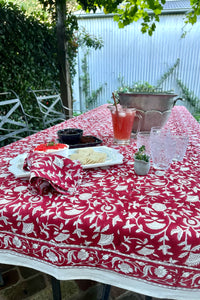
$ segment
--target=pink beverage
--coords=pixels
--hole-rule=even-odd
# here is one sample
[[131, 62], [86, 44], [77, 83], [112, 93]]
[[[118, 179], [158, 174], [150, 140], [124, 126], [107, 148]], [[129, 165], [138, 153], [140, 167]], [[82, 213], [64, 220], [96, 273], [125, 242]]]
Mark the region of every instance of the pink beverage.
[[124, 108], [120, 106], [117, 106], [117, 111], [115, 106], [109, 106], [108, 108], [110, 109], [112, 117], [113, 128], [114, 134], [114, 141], [118, 144], [129, 144], [135, 116], [136, 112], [136, 110], [132, 108]]

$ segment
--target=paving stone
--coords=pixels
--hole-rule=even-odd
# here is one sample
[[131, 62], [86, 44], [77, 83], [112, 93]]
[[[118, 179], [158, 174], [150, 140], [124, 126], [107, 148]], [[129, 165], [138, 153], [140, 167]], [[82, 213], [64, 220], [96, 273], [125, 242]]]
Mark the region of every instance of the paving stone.
[[69, 281], [62, 281], [60, 282], [61, 290], [62, 299], [68, 299], [71, 297], [69, 296], [76, 295], [76, 297], [79, 293], [79, 289], [78, 286], [76, 282], [72, 280], [67, 280]]
[[46, 284], [44, 276], [40, 275], [37, 275], [37, 276], [33, 278], [23, 282], [24, 288], [24, 293], [27, 293], [28, 295], [32, 295], [38, 291], [39, 291], [43, 290], [46, 286]]
[[3, 295], [6, 300], [20, 300], [25, 299], [30, 296], [42, 290], [46, 287], [46, 284], [43, 276], [42, 275], [38, 275], [32, 279], [27, 280], [19, 283], [20, 284], [14, 285], [8, 289], [5, 290]]
[[97, 284], [97, 282], [90, 280], [75, 280], [75, 281], [77, 285], [81, 291], [85, 291], [89, 288]]
[[120, 296], [115, 299], [117, 300], [145, 300], [145, 296], [132, 292], [128, 291], [127, 291], [121, 295]]
[[16, 267], [12, 265], [0, 264], [0, 272], [2, 273], [12, 269], [16, 268]]
[[[26, 300], [53, 300], [53, 296], [51, 288], [47, 287], [46, 288], [35, 294], [25, 299]], [[1, 297], [0, 299], [1, 300]]]
[[103, 288], [102, 284], [96, 284], [88, 289], [88, 290], [81, 292], [77, 295], [77, 294], [73, 296], [68, 299], [67, 298], [63, 300], [101, 300], [102, 296], [102, 292]]
[[115, 299], [126, 292], [126, 290], [116, 287], [112, 286], [111, 289], [110, 293], [111, 297], [111, 298]]
[[[0, 300], [24, 300], [22, 299], [31, 300], [53, 300], [52, 290], [51, 283], [51, 276], [35, 270], [27, 268], [0, 264], [0, 268], [4, 276], [5, 284], [0, 290]], [[60, 281], [61, 287], [62, 300], [100, 300], [102, 296], [103, 285], [99, 283], [93, 281], [83, 280], [79, 280], [79, 285], [77, 281], [72, 280], [70, 281]], [[109, 300], [145, 300], [144, 296], [122, 289], [112, 286], [111, 288]], [[153, 298], [153, 300], [161, 300], [160, 298]], [[161, 299], [166, 300], [168, 299]]]
[[17, 269], [13, 269], [11, 270], [10, 270], [6, 272], [2, 273], [3, 281], [3, 286], [0, 287], [0, 290], [4, 289], [15, 284], [20, 280], [18, 271]]
[[39, 272], [38, 271], [30, 268], [23, 267], [19, 267], [19, 269], [21, 276], [25, 279], [26, 279], [35, 275]]

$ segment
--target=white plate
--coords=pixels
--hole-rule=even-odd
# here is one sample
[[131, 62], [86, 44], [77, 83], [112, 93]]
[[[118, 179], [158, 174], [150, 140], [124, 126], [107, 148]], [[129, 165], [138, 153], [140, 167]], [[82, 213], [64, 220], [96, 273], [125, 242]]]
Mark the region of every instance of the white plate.
[[[82, 149], [92, 149], [97, 152], [106, 153], [107, 155], [106, 161], [102, 163], [98, 163], [92, 164], [82, 165], [83, 169], [84, 169], [109, 166], [123, 163], [123, 155], [119, 153], [116, 149], [110, 148], [106, 146], [98, 146], [100, 147], [95, 147], [81, 148], [82, 151]], [[80, 149], [80, 148], [77, 148], [73, 149], [69, 149], [68, 152], [68, 157]]]
[[[106, 146], [101, 146], [97, 147], [88, 147], [94, 149], [94, 151], [98, 152], [102, 152], [107, 154], [107, 158], [105, 162], [101, 163], [82, 165], [83, 169], [93, 168], [110, 166], [123, 163], [123, 155], [121, 154], [115, 149], [110, 148]], [[27, 153], [23, 153], [15, 157], [14, 159], [10, 160], [10, 162], [9, 171], [15, 175], [15, 177], [20, 178], [27, 178], [30, 176], [30, 172], [26, 171], [23, 170], [23, 166], [25, 158], [27, 157]], [[68, 152], [68, 157], [80, 149], [80, 148], [76, 148], [74, 149], [69, 149]], [[89, 149], [87, 148], [81, 148], [82, 149]]]
[[10, 162], [9, 171], [15, 175], [15, 177], [19, 178], [23, 178], [27, 177], [27, 179], [30, 175], [30, 172], [23, 170], [24, 161], [27, 156], [27, 153], [23, 153], [10, 160]]

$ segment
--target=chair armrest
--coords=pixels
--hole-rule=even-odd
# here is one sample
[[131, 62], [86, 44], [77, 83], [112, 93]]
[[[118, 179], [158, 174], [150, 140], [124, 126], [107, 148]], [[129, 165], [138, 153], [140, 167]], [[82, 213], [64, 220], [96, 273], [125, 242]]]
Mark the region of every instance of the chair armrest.
[[43, 118], [39, 117], [37, 117], [30, 115], [25, 112], [24, 111], [25, 116], [29, 117], [30, 118], [43, 120]]
[[65, 110], [71, 111], [73, 110], [67, 107], [62, 104], [62, 105]]

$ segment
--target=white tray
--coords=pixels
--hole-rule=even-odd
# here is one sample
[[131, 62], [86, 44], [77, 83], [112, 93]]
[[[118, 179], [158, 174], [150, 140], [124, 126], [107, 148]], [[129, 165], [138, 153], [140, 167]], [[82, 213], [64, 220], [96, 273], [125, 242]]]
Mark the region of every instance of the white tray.
[[[101, 163], [82, 165], [83, 169], [95, 168], [100, 167], [105, 167], [123, 163], [123, 155], [119, 153], [116, 149], [110, 148], [106, 146], [100, 146], [98, 147], [89, 147], [90, 149], [92, 148], [97, 152], [102, 152], [107, 154], [107, 158], [105, 162]], [[27, 153], [23, 153], [10, 160], [10, 162], [9, 171], [15, 175], [15, 177], [20, 178], [25, 178], [30, 176], [30, 172], [26, 171], [23, 170], [23, 166], [25, 158], [27, 157]], [[69, 148], [67, 158], [81, 148], [77, 148], [73, 149], [70, 149]], [[89, 149], [87, 148], [82, 148], [83, 149]]]

